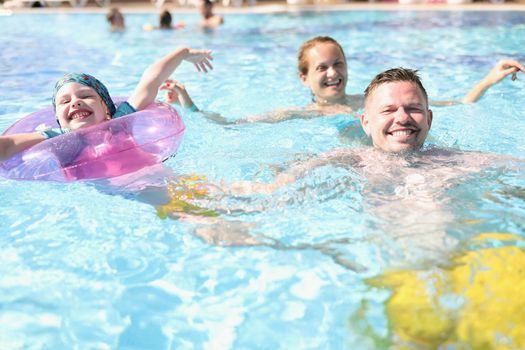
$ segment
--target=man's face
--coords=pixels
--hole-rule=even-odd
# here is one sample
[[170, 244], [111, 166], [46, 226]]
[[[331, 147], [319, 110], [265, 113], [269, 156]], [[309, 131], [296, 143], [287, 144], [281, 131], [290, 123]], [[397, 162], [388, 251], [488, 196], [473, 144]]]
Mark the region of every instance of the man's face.
[[332, 43], [318, 43], [307, 52], [308, 66], [308, 74], [300, 74], [300, 79], [305, 86], [309, 87], [314, 95], [317, 102], [326, 103], [336, 103], [340, 100], [345, 97], [345, 91], [347, 80], [347, 65], [343, 54], [338, 46]]
[[421, 89], [413, 82], [402, 81], [382, 84], [372, 91], [365, 102], [365, 111], [361, 118], [361, 124], [364, 130], [372, 139], [374, 146], [388, 152], [397, 152], [417, 150], [422, 146], [426, 138], [432, 122], [432, 111], [428, 109], [428, 104]]

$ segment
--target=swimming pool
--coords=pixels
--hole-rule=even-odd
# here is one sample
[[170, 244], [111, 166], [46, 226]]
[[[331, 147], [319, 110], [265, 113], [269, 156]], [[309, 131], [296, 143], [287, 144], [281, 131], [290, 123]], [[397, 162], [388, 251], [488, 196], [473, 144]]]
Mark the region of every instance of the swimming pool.
[[[221, 247], [205, 243], [193, 234], [198, 224], [181, 220], [160, 219], [154, 207], [125, 196], [112, 194], [88, 183], [59, 184], [0, 180], [1, 193], [0, 338], [1, 349], [382, 349], [410, 344], [417, 348], [453, 348], [489, 346], [502, 349], [523, 347], [525, 322], [520, 299], [523, 273], [524, 252], [525, 224], [525, 186], [523, 173], [511, 167], [482, 172], [443, 187], [434, 197], [441, 210], [422, 211], [419, 204], [385, 207], [397, 184], [371, 190], [361, 175], [326, 167], [270, 196], [224, 200], [220, 205], [240, 209], [221, 215], [226, 221], [252, 223], [251, 234], [279, 242], [273, 247]], [[103, 80], [115, 97], [129, 92], [149, 63], [178, 46], [213, 49], [215, 70], [206, 76], [197, 75], [189, 65], [183, 65], [174, 76], [186, 85], [198, 107], [235, 119], [285, 106], [305, 105], [311, 99], [296, 77], [296, 52], [302, 41], [323, 33], [336, 38], [345, 49], [349, 65], [349, 93], [360, 93], [376, 73], [392, 66], [419, 68], [431, 99], [458, 99], [503, 56], [525, 61], [525, 12], [383, 12], [359, 11], [226, 16], [226, 25], [212, 33], [196, 30], [197, 16], [190, 14], [174, 16], [187, 22], [187, 29], [172, 33], [140, 31], [141, 25], [157, 21], [154, 14], [127, 14], [125, 34], [109, 33], [102, 14], [21, 15], [0, 17], [3, 33], [0, 39], [0, 131], [26, 114], [49, 104], [54, 81], [66, 71], [86, 71]], [[273, 178], [275, 168], [288, 161], [341, 146], [358, 147], [339, 138], [339, 129], [356, 118], [344, 115], [327, 118], [225, 127], [209, 122], [197, 113], [185, 113], [186, 135], [178, 154], [166, 162], [177, 174], [205, 176], [211, 182]], [[431, 141], [440, 146], [500, 153], [523, 158], [525, 76], [514, 82], [506, 81], [492, 88], [478, 104], [435, 108]], [[481, 323], [482, 315], [493, 315], [495, 309], [504, 319]], [[473, 276], [482, 271], [494, 272], [479, 283]], [[483, 304], [483, 295], [493, 296], [491, 304]], [[390, 208], [386, 216], [373, 208]], [[424, 243], [435, 238], [431, 249]]]

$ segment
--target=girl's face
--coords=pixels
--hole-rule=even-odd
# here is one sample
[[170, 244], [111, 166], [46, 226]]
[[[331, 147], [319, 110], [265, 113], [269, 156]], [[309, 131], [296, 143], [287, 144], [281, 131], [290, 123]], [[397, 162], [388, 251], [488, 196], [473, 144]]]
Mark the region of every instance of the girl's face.
[[332, 104], [337, 103], [342, 103], [346, 95], [347, 71], [347, 65], [343, 54], [337, 45], [330, 43], [319, 43], [310, 49], [307, 53], [308, 70], [307, 74], [301, 74], [300, 78], [304, 85], [310, 88], [315, 98], [316, 102]]
[[99, 124], [104, 121], [110, 119], [108, 110], [102, 99], [93, 88], [78, 83], [72, 82], [66, 84], [60, 88], [56, 95], [56, 116], [62, 128], [68, 128], [73, 130]]

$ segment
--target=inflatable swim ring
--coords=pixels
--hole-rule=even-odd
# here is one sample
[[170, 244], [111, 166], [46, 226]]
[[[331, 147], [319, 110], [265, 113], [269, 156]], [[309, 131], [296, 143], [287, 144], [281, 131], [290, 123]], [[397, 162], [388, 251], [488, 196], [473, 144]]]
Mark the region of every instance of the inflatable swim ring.
[[[494, 350], [515, 349], [525, 349], [525, 301], [521, 294], [525, 286], [525, 252], [523, 237], [515, 234], [503, 232], [485, 232], [464, 243], [467, 249], [460, 251], [450, 259], [450, 265], [408, 270], [390, 271], [367, 280], [368, 285], [380, 288], [389, 288], [392, 293], [386, 302], [385, 309], [389, 324], [389, 334], [381, 340], [382, 344], [393, 341], [388, 348], [403, 349], [490, 349]], [[358, 312], [360, 316], [359, 323], [363, 320], [362, 314]]]
[[[12, 179], [37, 180], [63, 182], [79, 180], [108, 178], [130, 173], [165, 160], [176, 152], [181, 142], [185, 127], [177, 111], [170, 105], [160, 102], [154, 102], [143, 110], [93, 126], [81, 129], [46, 140], [0, 163], [0, 175]], [[7, 129], [3, 135], [32, 132], [58, 126], [52, 107], [49, 107], [26, 116]]]

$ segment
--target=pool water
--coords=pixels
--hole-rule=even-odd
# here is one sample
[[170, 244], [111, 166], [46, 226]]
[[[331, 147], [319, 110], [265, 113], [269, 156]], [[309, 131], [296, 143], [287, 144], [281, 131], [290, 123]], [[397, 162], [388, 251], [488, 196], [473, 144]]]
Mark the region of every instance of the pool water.
[[[0, 179], [0, 226], [0, 349], [386, 349], [390, 348], [453, 349], [476, 348], [512, 349], [525, 348], [525, 321], [522, 298], [525, 260], [525, 183], [520, 162], [511, 162], [505, 166], [483, 171], [440, 186], [433, 193], [437, 209], [426, 210], [416, 197], [412, 202], [388, 204], [399, 181], [374, 189], [360, 173], [328, 166], [320, 169], [271, 195], [221, 199], [214, 207], [231, 208], [231, 212], [221, 211], [221, 219], [232, 225], [211, 227], [228, 233], [240, 226], [270, 244], [255, 246], [224, 246], [209, 244], [194, 234], [201, 225], [191, 220], [162, 219], [155, 207], [125, 194], [87, 182], [60, 184]], [[128, 96], [148, 64], [181, 45], [213, 50], [215, 70], [204, 76], [185, 62], [172, 77], [185, 84], [196, 104], [203, 110], [217, 112], [231, 120], [290, 106], [302, 106], [310, 103], [310, 95], [296, 77], [296, 51], [303, 41], [317, 35], [331, 35], [344, 46], [349, 68], [348, 93], [361, 93], [374, 74], [394, 66], [418, 68], [431, 100], [458, 99], [500, 59], [508, 56], [525, 63], [525, 12], [404, 12], [344, 11], [281, 14], [227, 15], [224, 26], [210, 33], [197, 29], [197, 14], [176, 14], [174, 19], [186, 21], [187, 28], [171, 32], [142, 32], [142, 24], [156, 22], [156, 14], [126, 14], [126, 33], [109, 33], [103, 14], [24, 14], [0, 17], [3, 34], [0, 38], [0, 131], [27, 114], [49, 104], [54, 82], [66, 71], [87, 71], [106, 83], [113, 96]], [[270, 181], [287, 162], [305, 158], [338, 147], [363, 147], [361, 143], [340, 137], [340, 130], [356, 121], [356, 116], [344, 115], [271, 124], [224, 126], [214, 124], [197, 113], [182, 112], [187, 128], [179, 153], [165, 163], [179, 176], [193, 176], [217, 184], [245, 180]], [[478, 104], [435, 108], [430, 141], [437, 146], [496, 153], [522, 158], [525, 153], [525, 75], [513, 82], [508, 79], [491, 89]]]

